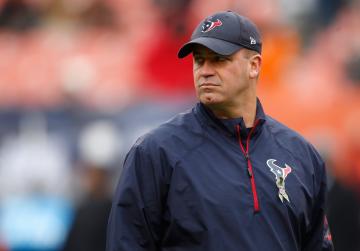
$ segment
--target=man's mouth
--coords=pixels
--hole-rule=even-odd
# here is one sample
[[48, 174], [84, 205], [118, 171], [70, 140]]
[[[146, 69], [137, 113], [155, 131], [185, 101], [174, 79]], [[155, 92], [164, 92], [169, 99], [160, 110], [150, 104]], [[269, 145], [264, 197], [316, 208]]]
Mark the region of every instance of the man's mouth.
[[198, 86], [201, 87], [212, 87], [219, 86], [219, 84], [211, 83], [202, 83]]

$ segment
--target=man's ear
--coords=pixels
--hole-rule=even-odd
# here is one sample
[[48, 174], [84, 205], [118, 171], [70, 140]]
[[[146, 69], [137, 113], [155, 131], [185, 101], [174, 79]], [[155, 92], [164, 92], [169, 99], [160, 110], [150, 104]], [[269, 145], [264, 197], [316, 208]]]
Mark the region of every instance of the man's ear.
[[251, 56], [249, 60], [250, 65], [250, 69], [249, 76], [251, 79], [254, 78], [258, 78], [260, 73], [261, 68], [262, 58], [260, 54], [255, 54]]

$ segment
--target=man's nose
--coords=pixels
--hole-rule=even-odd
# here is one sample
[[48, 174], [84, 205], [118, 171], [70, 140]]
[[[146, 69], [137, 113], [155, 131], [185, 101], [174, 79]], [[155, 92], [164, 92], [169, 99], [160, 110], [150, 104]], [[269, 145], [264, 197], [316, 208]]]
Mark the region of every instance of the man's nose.
[[214, 75], [214, 68], [212, 62], [209, 60], [204, 60], [204, 62], [201, 67], [200, 70], [200, 72], [201, 76], [206, 77], [208, 77]]

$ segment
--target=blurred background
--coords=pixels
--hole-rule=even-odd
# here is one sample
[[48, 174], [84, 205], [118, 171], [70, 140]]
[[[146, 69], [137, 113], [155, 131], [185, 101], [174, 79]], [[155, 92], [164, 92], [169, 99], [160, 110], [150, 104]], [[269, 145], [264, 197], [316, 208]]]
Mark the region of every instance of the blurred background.
[[176, 55], [178, 49], [189, 37], [195, 25], [206, 16], [216, 11], [231, 9], [251, 18], [259, 27], [263, 35], [263, 67], [259, 85], [259, 96], [268, 114], [298, 131], [317, 147], [326, 161], [329, 175], [329, 198], [328, 219], [337, 251], [359, 251], [360, 229], [360, 6], [360, 0], [224, 0], [220, 1], [192, 0], [0, 0], [0, 251], [83, 251], [103, 251], [105, 246], [106, 224], [111, 202], [111, 196], [121, 171], [124, 156], [138, 136], [170, 118], [177, 113], [191, 107], [196, 101], [193, 90], [191, 57], [179, 61]]

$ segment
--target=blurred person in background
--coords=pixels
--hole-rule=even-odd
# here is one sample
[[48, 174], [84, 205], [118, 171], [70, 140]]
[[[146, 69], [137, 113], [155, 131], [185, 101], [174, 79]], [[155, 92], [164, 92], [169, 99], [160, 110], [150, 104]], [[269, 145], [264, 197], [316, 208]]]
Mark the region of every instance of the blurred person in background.
[[48, 2], [46, 5], [46, 9], [44, 17], [44, 20], [51, 23], [52, 22], [62, 23], [73, 29], [80, 26], [82, 28], [91, 28], [110, 29], [114, 29], [117, 27], [117, 23], [115, 19], [115, 15], [114, 11], [110, 5], [108, 1], [94, 0], [57, 0]]
[[[156, 36], [152, 33], [149, 38], [147, 49], [142, 55], [141, 73], [143, 71], [143, 77], [142, 82], [144, 83], [142, 88], [146, 97], [153, 99], [174, 100], [174, 98], [188, 98], [192, 92], [192, 80], [191, 71], [192, 65], [191, 60], [186, 60], [182, 64], [177, 60], [176, 55], [177, 50], [186, 40], [189, 35], [191, 22], [192, 22], [191, 7], [193, 0], [152, 0], [154, 6], [157, 11], [158, 19], [156, 26], [152, 29], [156, 30]], [[180, 70], [183, 74], [177, 74]]]
[[325, 215], [327, 186], [325, 164], [313, 146], [298, 134], [266, 115], [256, 94], [256, 86], [260, 72], [262, 59], [261, 53], [262, 43], [258, 29], [250, 20], [231, 11], [214, 13], [202, 21], [193, 32], [191, 41], [182, 46], [178, 54], [179, 59], [193, 53], [193, 73], [196, 92], [200, 102], [192, 109], [179, 115], [138, 139], [127, 155], [115, 195], [108, 225], [107, 251], [207, 250], [304, 250], [308, 251], [333, 250], [330, 234]]
[[78, 144], [80, 160], [79, 169], [76, 176], [80, 178], [77, 180], [81, 185], [78, 190], [83, 191], [77, 197], [75, 214], [73, 222], [63, 249], [63, 251], [104, 251], [106, 244], [106, 228], [111, 206], [111, 198], [110, 194], [111, 182], [110, 176], [112, 172], [111, 167], [118, 150], [118, 139], [117, 130], [111, 122], [98, 120], [88, 124], [81, 130]]
[[68, 152], [62, 139], [53, 133], [49, 133], [47, 122], [43, 113], [30, 112], [20, 117], [19, 128], [14, 134], [8, 134], [2, 140], [0, 150], [0, 238], [11, 251], [58, 251], [64, 241], [72, 219], [73, 209], [68, 198], [70, 180], [69, 159]]
[[[331, 165], [334, 165], [332, 169], [334, 174], [332, 187], [330, 185], [328, 212], [328, 219], [334, 236], [333, 241], [335, 250], [357, 251], [360, 250], [360, 166], [360, 104], [358, 99], [357, 103], [353, 101], [353, 106], [348, 108], [348, 110], [344, 117], [343, 121], [346, 126], [341, 131], [346, 141], [341, 143], [342, 152], [332, 153], [336, 156], [341, 156]], [[353, 86], [352, 87], [356, 96], [356, 87], [359, 95], [360, 88], [357, 84], [358, 79], [349, 72]]]
[[356, 251], [360, 250], [360, 198], [359, 188], [354, 188], [343, 182], [335, 179], [333, 184], [330, 186], [328, 207], [327, 214], [329, 223], [333, 236], [334, 249], [341, 251]]
[[106, 167], [89, 164], [84, 164], [82, 172], [83, 179], [86, 184], [85, 194], [78, 202], [74, 217], [74, 220], [71, 227], [64, 246], [63, 251], [101, 251], [105, 250], [106, 240], [106, 228], [111, 205], [111, 200], [109, 192], [109, 171]]
[[39, 26], [41, 23], [41, 15], [42, 13], [40, 8], [35, 5], [31, 4], [31, 1], [23, 0], [6, 0], [2, 5], [0, 9], [0, 28], [4, 28], [9, 30], [18, 31], [26, 31]]

